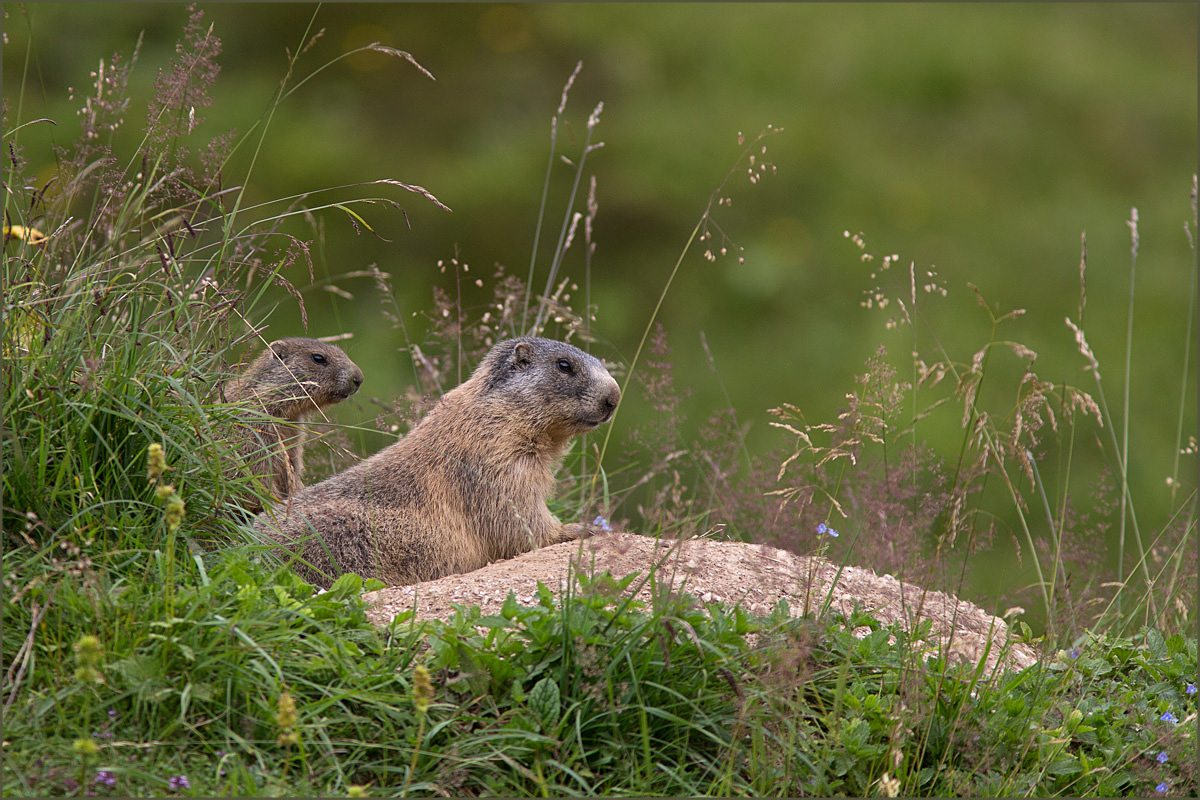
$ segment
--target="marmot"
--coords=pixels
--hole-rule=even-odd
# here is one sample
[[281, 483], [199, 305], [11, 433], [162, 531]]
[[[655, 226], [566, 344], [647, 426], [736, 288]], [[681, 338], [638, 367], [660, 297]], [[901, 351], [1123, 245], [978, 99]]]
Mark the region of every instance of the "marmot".
[[[236, 375], [221, 386], [220, 394], [226, 402], [239, 403], [280, 421], [272, 422], [261, 417], [248, 418], [232, 427], [231, 436], [243, 464], [277, 500], [283, 500], [302, 488], [303, 452], [307, 434], [302, 425], [320, 410], [338, 403], [357, 392], [363, 380], [362, 370], [337, 346], [309, 338], [285, 338], [270, 343], [267, 349]], [[242, 506], [253, 514], [262, 510], [261, 500], [252, 493], [242, 499]]]
[[324, 588], [343, 571], [380, 579], [389, 585], [403, 585], [468, 571], [541, 547], [577, 538], [590, 529], [582, 523], [564, 524], [551, 515], [546, 502], [555, 485], [554, 475], [574, 435], [592, 430], [612, 418], [621, 395], [617, 383], [599, 360], [567, 343], [539, 338], [518, 338], [496, 343], [466, 381], [445, 395], [404, 438], [345, 471], [300, 491], [286, 504], [258, 515], [253, 528], [296, 552], [299, 574]]

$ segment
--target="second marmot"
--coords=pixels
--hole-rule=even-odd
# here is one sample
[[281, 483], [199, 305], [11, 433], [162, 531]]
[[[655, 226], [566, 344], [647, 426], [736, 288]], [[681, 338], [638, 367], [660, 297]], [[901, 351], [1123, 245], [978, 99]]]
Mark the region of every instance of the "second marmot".
[[[221, 387], [220, 394], [225, 401], [242, 405], [256, 413], [235, 425], [229, 434], [246, 468], [275, 500], [283, 500], [302, 488], [303, 456], [307, 433], [302, 424], [321, 411], [353, 395], [363, 382], [363, 372], [338, 346], [310, 338], [290, 337], [271, 342], [265, 351]], [[263, 505], [257, 494], [248, 493], [241, 500], [242, 507], [253, 513], [260, 511]]]
[[494, 346], [467, 381], [446, 394], [406, 437], [347, 470], [299, 492], [287, 504], [258, 515], [253, 527], [298, 554], [296, 568], [307, 579], [326, 588], [342, 572], [382, 579], [387, 585], [402, 585], [470, 571], [533, 549], [577, 538], [587, 529], [583, 524], [563, 524], [550, 513], [546, 503], [555, 485], [554, 475], [574, 436], [593, 429], [611, 419], [621, 395], [617, 383], [598, 359], [568, 344], [541, 338], [506, 339]]

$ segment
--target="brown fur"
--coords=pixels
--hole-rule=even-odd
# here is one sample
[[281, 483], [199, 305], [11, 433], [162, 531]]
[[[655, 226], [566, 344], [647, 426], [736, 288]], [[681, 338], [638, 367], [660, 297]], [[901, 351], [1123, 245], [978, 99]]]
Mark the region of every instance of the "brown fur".
[[258, 516], [253, 527], [287, 546], [312, 567], [296, 564], [303, 577], [325, 587], [343, 571], [380, 579], [389, 585], [403, 585], [477, 569], [491, 562], [578, 537], [588, 529], [579, 523], [563, 525], [545, 505], [555, 486], [554, 474], [573, 437], [610, 420], [620, 396], [619, 388], [600, 361], [570, 345], [547, 339], [528, 338], [502, 341], [491, 350], [467, 381], [448, 393], [405, 438], [343, 472], [301, 491], [285, 506]]
[[[286, 499], [302, 488], [303, 458], [307, 432], [302, 424], [322, 410], [347, 398], [357, 391], [363, 380], [362, 370], [337, 346], [309, 338], [285, 338], [274, 342], [236, 376], [220, 387], [224, 401], [242, 404], [279, 422], [257, 416], [246, 419], [234, 427], [231, 437], [245, 466], [277, 500]], [[243, 507], [254, 514], [262, 510], [261, 500], [251, 492], [241, 499]]]

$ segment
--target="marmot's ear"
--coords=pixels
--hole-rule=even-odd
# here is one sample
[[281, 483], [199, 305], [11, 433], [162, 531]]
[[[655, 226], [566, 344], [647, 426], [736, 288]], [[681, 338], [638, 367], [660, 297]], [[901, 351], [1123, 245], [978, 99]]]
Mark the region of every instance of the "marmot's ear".
[[533, 362], [534, 348], [529, 342], [518, 342], [515, 346], [512, 355], [512, 361], [518, 367], [523, 369], [529, 366]]
[[276, 359], [282, 362], [284, 360], [281, 352], [283, 341], [276, 341], [269, 344], [268, 348]]

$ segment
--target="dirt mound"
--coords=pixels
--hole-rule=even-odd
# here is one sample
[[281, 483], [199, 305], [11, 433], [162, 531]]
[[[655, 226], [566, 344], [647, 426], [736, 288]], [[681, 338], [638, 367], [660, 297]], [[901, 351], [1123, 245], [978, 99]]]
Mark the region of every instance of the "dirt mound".
[[[399, 613], [416, 607], [418, 619], [449, 619], [453, 614], [452, 604], [480, 607], [484, 615], [497, 614], [511, 590], [520, 604], [535, 605], [538, 581], [559, 593], [572, 567], [590, 574], [610, 572], [615, 579], [656, 566], [660, 588], [669, 580], [674, 592], [685, 592], [705, 602], [739, 604], [750, 613], [766, 615], [784, 598], [795, 616], [820, 609], [832, 590], [830, 609], [849, 615], [856, 603], [885, 624], [899, 622], [909, 631], [920, 620], [930, 620], [929, 652], [947, 651], [951, 659], [977, 664], [986, 655], [988, 676], [1000, 662], [1005, 669], [1023, 669], [1039, 660], [1034, 649], [1009, 639], [1007, 623], [968, 602], [856, 567], [845, 567], [838, 576], [836, 565], [818, 557], [802, 557], [770, 546], [704, 539], [678, 540], [659, 539], [626, 533], [608, 533], [581, 541], [550, 546], [470, 572], [407, 586], [389, 587], [363, 595], [370, 607], [367, 614], [377, 624], [386, 625]], [[650, 604], [649, 583], [634, 580], [629, 591], [641, 586], [638, 599]]]

